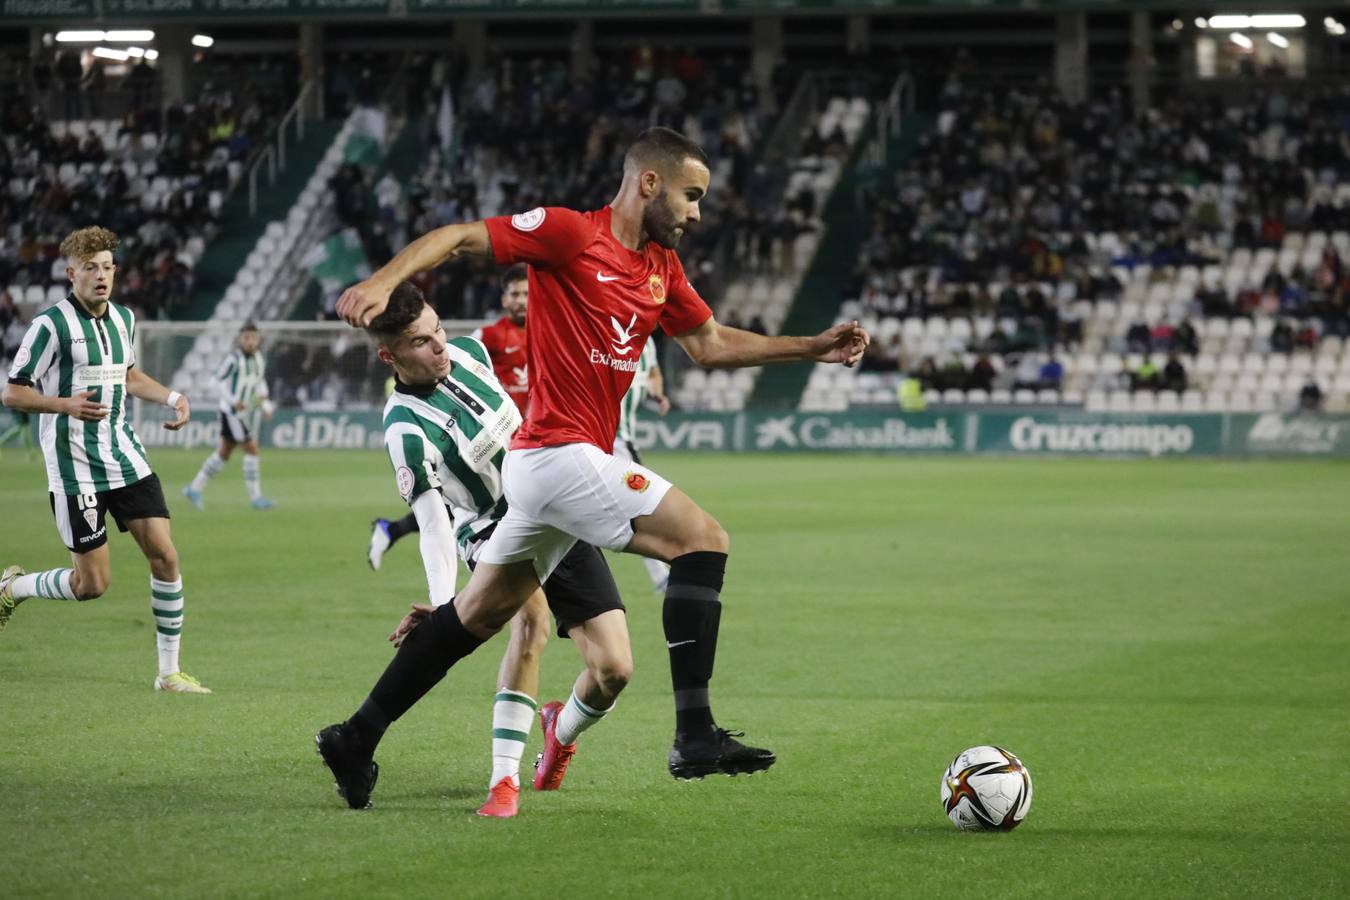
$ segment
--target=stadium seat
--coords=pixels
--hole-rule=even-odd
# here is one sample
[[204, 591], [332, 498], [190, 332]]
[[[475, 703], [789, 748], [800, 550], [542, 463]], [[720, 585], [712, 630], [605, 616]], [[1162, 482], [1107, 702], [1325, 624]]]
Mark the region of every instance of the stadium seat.
[[1235, 391], [1228, 395], [1228, 403], [1226, 409], [1233, 412], [1251, 412], [1254, 408], [1251, 394], [1244, 391]]
[[1187, 390], [1180, 396], [1180, 409], [1184, 412], [1201, 412], [1204, 408], [1204, 397], [1199, 391], [1191, 390]]
[[989, 402], [990, 397], [988, 391], [976, 388], [966, 391], [965, 398], [966, 402], [970, 404], [984, 404]]
[[1168, 413], [1179, 412], [1181, 409], [1181, 400], [1179, 395], [1174, 391], [1168, 390], [1164, 390], [1159, 392], [1156, 398], [1156, 410], [1161, 413]]
[[990, 391], [990, 400], [991, 404], [1002, 405], [1008, 405], [1012, 403], [1012, 392], [1005, 388], [995, 388]]
[[1227, 393], [1220, 391], [1210, 391], [1205, 393], [1204, 397], [1203, 408], [1205, 412], [1226, 412], [1229, 407]]
[[1134, 393], [1132, 397], [1131, 411], [1138, 412], [1152, 412], [1156, 410], [1157, 406], [1157, 397], [1150, 391], [1142, 390]]
[[1085, 402], [1085, 407], [1088, 412], [1104, 412], [1108, 410], [1109, 405], [1108, 396], [1105, 391], [1097, 390], [1087, 391]]

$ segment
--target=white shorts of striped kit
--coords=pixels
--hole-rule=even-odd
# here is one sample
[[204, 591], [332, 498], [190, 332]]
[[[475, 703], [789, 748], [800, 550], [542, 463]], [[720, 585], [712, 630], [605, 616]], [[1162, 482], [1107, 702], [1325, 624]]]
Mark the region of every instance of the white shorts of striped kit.
[[672, 486], [666, 479], [640, 464], [620, 459], [588, 443], [508, 451], [501, 475], [509, 509], [478, 556], [479, 563], [503, 564], [532, 559], [541, 584], [549, 576], [577, 539], [611, 550], [624, 550], [633, 537], [632, 519], [653, 513]]

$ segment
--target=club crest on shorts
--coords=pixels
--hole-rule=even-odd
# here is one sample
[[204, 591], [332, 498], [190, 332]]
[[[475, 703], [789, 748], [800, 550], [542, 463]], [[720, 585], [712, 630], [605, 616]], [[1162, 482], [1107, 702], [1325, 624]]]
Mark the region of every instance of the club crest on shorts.
[[630, 470], [622, 476], [624, 484], [632, 491], [640, 493], [645, 492], [650, 485], [650, 481], [645, 476], [638, 472]]
[[93, 508], [88, 508], [83, 511], [82, 516], [87, 523], [90, 531], [93, 532], [97, 527], [97, 510]]
[[654, 273], [649, 276], [649, 290], [654, 301], [659, 304], [664, 303], [666, 299], [666, 292], [664, 284], [659, 274]]

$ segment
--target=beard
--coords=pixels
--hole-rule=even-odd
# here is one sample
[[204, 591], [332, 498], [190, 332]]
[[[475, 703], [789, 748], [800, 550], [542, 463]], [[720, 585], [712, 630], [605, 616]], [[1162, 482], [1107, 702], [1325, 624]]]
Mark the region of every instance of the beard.
[[678, 245], [683, 233], [675, 231], [680, 225], [664, 193], [661, 193], [648, 204], [644, 210], [642, 220], [642, 226], [648, 238], [664, 248], [674, 250]]

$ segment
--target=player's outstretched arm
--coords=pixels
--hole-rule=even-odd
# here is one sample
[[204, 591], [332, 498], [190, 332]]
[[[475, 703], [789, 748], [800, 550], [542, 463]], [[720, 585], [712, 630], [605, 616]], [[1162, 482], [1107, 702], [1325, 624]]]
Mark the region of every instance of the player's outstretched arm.
[[17, 412], [34, 413], [65, 414], [83, 421], [95, 422], [106, 418], [110, 410], [107, 405], [93, 400], [95, 391], [85, 391], [70, 397], [53, 397], [45, 395], [30, 386], [10, 382], [6, 384], [0, 395], [0, 401], [4, 406]]
[[129, 369], [126, 374], [126, 389], [128, 394], [137, 398], [162, 405], [170, 405], [168, 401], [173, 398], [172, 407], [175, 413], [175, 419], [164, 423], [164, 428], [171, 431], [180, 430], [190, 419], [190, 405], [186, 396], [172, 391], [139, 369], [134, 367]]
[[855, 321], [837, 325], [813, 337], [766, 336], [722, 325], [710, 318], [694, 330], [675, 336], [677, 340], [695, 362], [704, 368], [732, 368], [756, 366], [771, 363], [806, 361], [840, 363], [851, 367], [859, 361], [870, 340], [869, 334]]
[[397, 285], [414, 275], [434, 268], [454, 258], [467, 257], [492, 257], [492, 248], [486, 224], [482, 220], [469, 223], [450, 225], [433, 230], [410, 244], [367, 280], [347, 289], [338, 300], [337, 312], [347, 323], [355, 327], [364, 327], [386, 308], [389, 296]]

